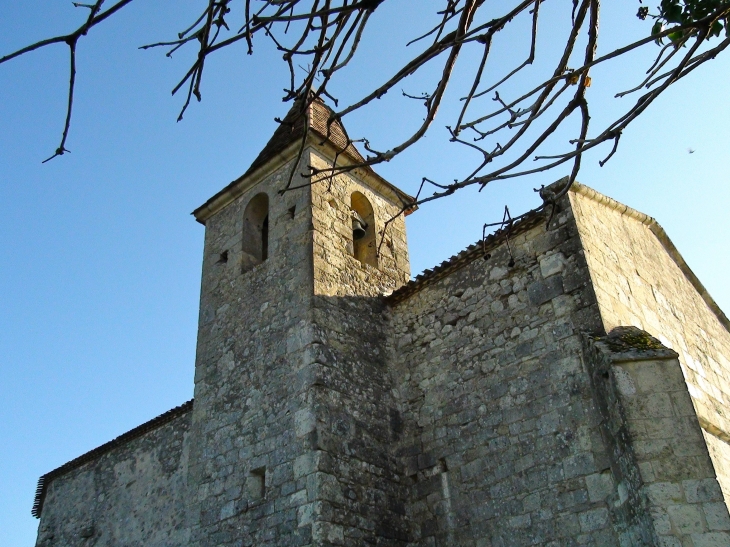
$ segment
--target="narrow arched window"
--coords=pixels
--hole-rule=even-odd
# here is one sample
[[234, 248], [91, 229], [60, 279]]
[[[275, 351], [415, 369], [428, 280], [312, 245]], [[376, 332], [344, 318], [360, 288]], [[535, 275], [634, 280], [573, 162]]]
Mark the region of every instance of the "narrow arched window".
[[268, 258], [269, 211], [269, 200], [267, 194], [261, 193], [252, 198], [246, 207], [244, 212], [242, 242], [242, 261], [243, 271], [247, 271], [256, 265], [261, 263]]
[[367, 198], [361, 192], [354, 192], [351, 196], [351, 208], [353, 243], [353, 254], [356, 259], [365, 264], [377, 267], [377, 255], [375, 218], [373, 208]]

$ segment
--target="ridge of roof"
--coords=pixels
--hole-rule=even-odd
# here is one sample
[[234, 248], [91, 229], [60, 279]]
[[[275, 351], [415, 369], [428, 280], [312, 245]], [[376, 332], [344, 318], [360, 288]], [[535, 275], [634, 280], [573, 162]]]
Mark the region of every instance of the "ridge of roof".
[[406, 299], [426, 286], [432, 284], [448, 275], [465, 267], [469, 264], [500, 245], [507, 235], [517, 235], [534, 227], [547, 218], [543, 211], [534, 211], [528, 213], [518, 221], [514, 222], [511, 226], [499, 229], [487, 236], [484, 240], [480, 240], [436, 266], [425, 270], [407, 283], [385, 297], [385, 302], [392, 306]]
[[[336, 119], [327, 124], [334, 111], [327, 106], [321, 98], [316, 97], [307, 104], [301, 99], [295, 100], [293, 106], [281, 121], [278, 127], [270, 139], [242, 177], [245, 177], [286, 149], [290, 144], [304, 138], [306, 128], [313, 130], [326, 141], [327, 140], [357, 163], [364, 163], [365, 159], [351, 142], [344, 127], [340, 121]], [[371, 167], [366, 165], [364, 169], [372, 171]]]
[[48, 486], [52, 480], [60, 476], [100, 457], [116, 448], [142, 436], [147, 433], [168, 423], [193, 409], [194, 398], [156, 417], [89, 451], [59, 467], [43, 475], [39, 478], [33, 505], [31, 512], [34, 517], [40, 518], [44, 501]]
[[[688, 265], [660, 224], [652, 217], [603, 194], [575, 180], [567, 194], [576, 193], [642, 223], [651, 231], [725, 329], [730, 333], [730, 321]], [[391, 305], [399, 303], [429, 284], [436, 282], [447, 275], [464, 267], [487, 251], [496, 247], [507, 232], [507, 228], [498, 230], [486, 238], [483, 243], [479, 241], [441, 263], [433, 268], [425, 270], [415, 278], [385, 297], [385, 301]], [[533, 212], [511, 226], [510, 233], [516, 233], [515, 230], [523, 231], [534, 226], [538, 219], [544, 218], [544, 213]], [[556, 192], [560, 190], [567, 180], [567, 176], [546, 187]]]
[[[214, 211], [219, 209], [214, 205], [223, 195], [236, 196], [236, 187], [245, 179], [267, 164], [273, 159], [285, 153], [291, 153], [291, 149], [298, 141], [303, 143], [308, 134], [321, 139], [319, 145], [329, 144], [335, 149], [338, 156], [344, 156], [355, 164], [364, 164], [359, 168], [393, 191], [403, 206], [416, 202], [415, 198], [404, 192], [377, 174], [353, 144], [340, 120], [336, 119], [329, 123], [334, 111], [326, 105], [320, 97], [314, 97], [308, 104], [301, 98], [296, 100], [284, 118], [279, 121], [279, 125], [270, 139], [245, 172], [211, 197], [203, 204], [194, 210], [192, 213], [201, 224]], [[406, 215], [416, 210], [416, 205], [406, 210]]]

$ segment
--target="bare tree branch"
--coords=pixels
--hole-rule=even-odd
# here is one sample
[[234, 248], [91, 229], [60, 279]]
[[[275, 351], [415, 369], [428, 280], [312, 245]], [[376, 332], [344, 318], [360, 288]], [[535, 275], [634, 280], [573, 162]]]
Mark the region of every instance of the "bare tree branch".
[[[477, 54], [455, 122], [446, 126], [452, 142], [475, 151], [478, 158], [463, 177], [444, 184], [423, 178], [414, 203], [404, 203], [400, 213], [474, 185], [481, 190], [491, 182], [570, 167], [564, 188], [556, 195], [543, 194], [543, 208], [551, 207], [576, 179], [585, 153], [607, 142], [613, 146], [598, 164], [603, 165], [616, 154], [622, 133], [669, 87], [725, 50], [730, 44], [730, 37], [718, 38], [730, 17], [730, 0], [670, 0], [682, 8], [681, 16], [661, 10], [655, 16], [639, 10], [639, 17], [656, 21], [646, 37], [608, 52], [598, 52], [600, 0], [574, 0], [570, 16], [560, 28], [539, 26], [546, 9], [558, 9], [542, 0], [510, 0], [501, 4], [475, 0], [442, 0], [433, 20], [411, 40], [404, 40], [404, 48], [417, 44], [422, 47], [388, 77], [341, 106], [333, 87], [342, 70], [351, 65], [372, 22], [372, 15], [387, 0], [249, 0], [238, 3], [227, 0], [201, 0], [190, 25], [171, 39], [143, 45], [141, 49], [168, 48], [166, 56], [182, 50], [192, 53], [188, 69], [172, 90], [173, 95], [188, 86], [178, 120], [184, 115], [193, 97], [202, 98], [203, 73], [209, 55], [243, 42], [246, 54], [253, 54], [256, 39], [270, 40], [280, 52], [290, 77], [282, 99], [298, 104], [295, 118], [307, 116], [312, 102], [325, 96], [336, 108], [327, 122], [327, 139], [333, 126], [354, 112], [365, 109], [397, 86], [408, 90], [408, 78], [433, 66], [437, 73], [427, 94], [402, 93], [405, 98], [423, 101], [426, 112], [407, 137], [380, 150], [365, 138], [349, 139], [336, 154], [336, 160], [358, 141], [368, 154], [363, 163], [335, 162], [325, 170], [305, 166], [306, 185], [292, 184], [309, 138], [307, 122], [292, 171], [281, 193], [324, 181], [331, 185], [336, 175], [390, 161], [423, 138], [434, 124], [452, 78], [467, 49]], [[642, 95], [610, 124], [593, 132], [586, 89], [592, 85], [590, 70], [641, 48], [654, 47], [655, 42], [662, 46], [632, 88], [617, 94], [618, 99], [644, 90]], [[68, 151], [66, 147], [72, 115], [76, 70], [76, 48], [80, 38], [133, 0], [119, 0], [102, 12], [102, 0], [89, 4], [73, 3], [90, 11], [82, 24], [71, 33], [39, 41], [0, 58], [0, 64], [49, 45], [63, 43], [69, 47], [71, 63], [66, 117], [60, 144], [49, 160]], [[528, 53], [512, 62], [497, 79], [490, 76], [490, 57], [505, 28], [519, 28]], [[563, 46], [548, 78], [533, 76], [538, 51], [538, 28]], [[574, 138], [552, 150], [560, 127], [568, 129]], [[241, 28], [231, 30], [230, 17], [243, 22]], [[527, 83], [515, 88], [518, 73]], [[421, 195], [427, 186], [436, 190], [430, 195]], [[512, 23], [520, 18], [525, 24], [521, 27]]]

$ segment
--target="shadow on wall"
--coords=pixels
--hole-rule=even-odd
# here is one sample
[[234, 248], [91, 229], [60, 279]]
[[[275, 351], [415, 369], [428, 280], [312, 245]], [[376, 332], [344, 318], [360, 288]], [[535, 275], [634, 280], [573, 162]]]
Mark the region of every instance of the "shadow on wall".
[[[359, 532], [348, 531], [346, 535], [366, 537], [365, 543], [389, 546], [404, 546], [411, 534], [405, 511], [409, 498], [409, 491], [397, 453], [404, 431], [401, 415], [393, 390], [397, 383], [392, 379], [388, 349], [388, 335], [390, 327], [383, 297], [364, 296], [332, 296], [316, 295], [314, 301], [315, 340], [309, 353], [314, 359], [298, 377], [306, 379], [307, 396], [317, 414], [316, 429], [309, 437], [312, 450], [326, 452], [321, 471], [339, 476], [322, 491], [332, 495], [330, 499], [338, 525], [350, 526], [353, 521]], [[374, 497], [378, 499], [378, 510], [373, 510]], [[347, 500], [346, 511], [342, 512], [343, 500]], [[337, 471], [327, 466], [335, 466], [336, 461]]]

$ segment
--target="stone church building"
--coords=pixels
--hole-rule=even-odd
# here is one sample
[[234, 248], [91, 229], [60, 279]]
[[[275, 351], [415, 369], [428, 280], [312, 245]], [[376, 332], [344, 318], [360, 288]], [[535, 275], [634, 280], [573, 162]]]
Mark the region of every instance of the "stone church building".
[[[193, 399], [41, 477], [32, 514], [40, 518], [37, 547], [193, 547], [298, 546], [479, 547], [512, 545], [717, 547], [730, 545], [730, 324], [655, 220], [577, 183], [561, 199], [548, 228], [546, 215], [538, 212], [494, 234], [411, 280], [403, 214], [385, 228], [385, 222], [413, 199], [368, 168], [358, 168], [311, 185], [299, 173], [363, 161], [337, 122], [327, 131], [328, 107], [315, 101], [303, 117], [288, 116], [247, 171], [193, 212], [206, 229]], [[287, 184], [301, 189], [279, 194]]]

